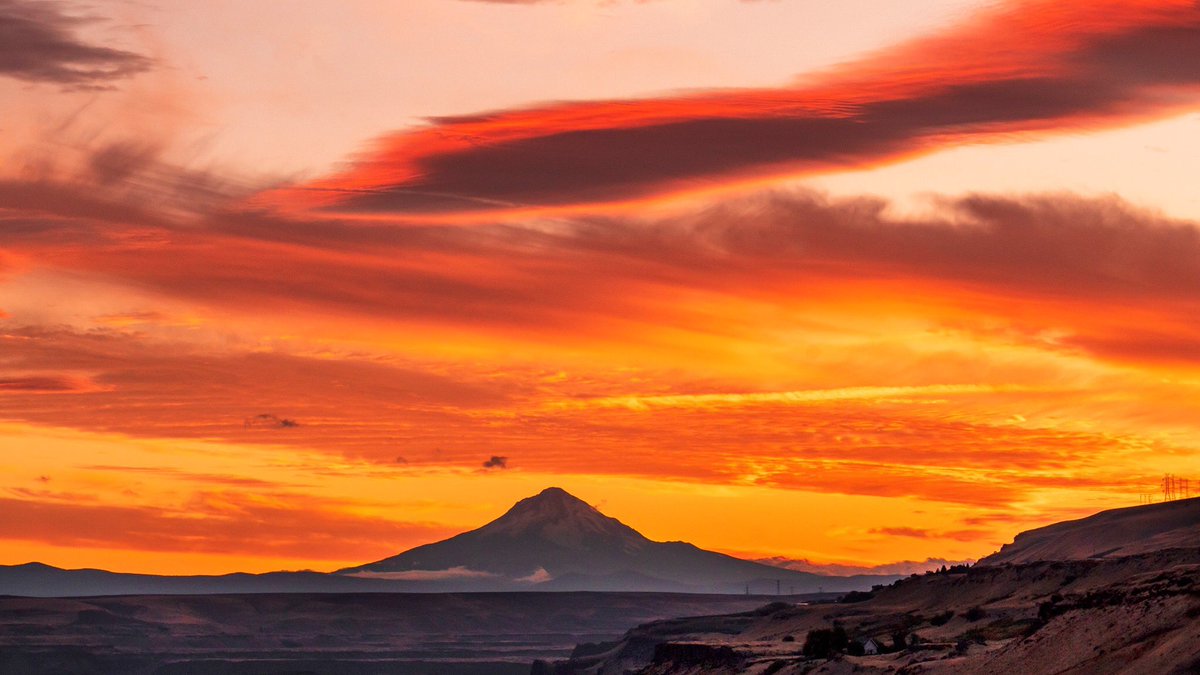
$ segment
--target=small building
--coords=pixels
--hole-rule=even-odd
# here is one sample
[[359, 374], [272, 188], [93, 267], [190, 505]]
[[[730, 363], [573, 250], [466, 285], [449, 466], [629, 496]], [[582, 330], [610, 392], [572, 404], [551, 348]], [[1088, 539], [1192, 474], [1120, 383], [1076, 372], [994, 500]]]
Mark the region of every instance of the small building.
[[872, 638], [868, 638], [862, 642], [863, 654], [866, 655], [875, 655], [880, 654], [883, 650], [882, 645]]

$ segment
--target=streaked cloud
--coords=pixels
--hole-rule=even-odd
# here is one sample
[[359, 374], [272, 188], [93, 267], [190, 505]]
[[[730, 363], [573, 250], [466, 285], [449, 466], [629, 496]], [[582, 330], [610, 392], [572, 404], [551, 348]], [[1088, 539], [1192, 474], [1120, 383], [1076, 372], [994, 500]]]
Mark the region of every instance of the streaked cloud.
[[51, 393], [56, 394], [94, 392], [102, 389], [88, 378], [74, 375], [46, 374], [35, 375], [8, 377], [0, 376], [0, 394], [9, 393]]
[[900, 398], [954, 395], [980, 393], [996, 393], [1028, 391], [1028, 387], [996, 385], [928, 385], [912, 387], [858, 387], [834, 389], [775, 392], [733, 393], [609, 397], [574, 403], [579, 406], [622, 407], [633, 409], [644, 409], [656, 407], [711, 407], [768, 404], [799, 404], [821, 402], [863, 400], [884, 400]]
[[48, 543], [60, 546], [121, 548], [154, 551], [197, 551], [227, 554], [273, 555], [344, 560], [367, 547], [382, 551], [381, 543], [423, 537], [431, 538], [448, 534], [444, 527], [421, 524], [409, 524], [356, 516], [317, 504], [314, 500], [292, 495], [286, 500], [264, 500], [227, 493], [199, 494], [184, 508], [125, 506], [47, 500], [0, 498], [0, 534], [2, 538]]
[[78, 28], [98, 20], [90, 16], [65, 12], [62, 3], [37, 0], [0, 0], [0, 74], [32, 82], [47, 82], [75, 88], [107, 88], [115, 82], [149, 70], [155, 65], [154, 59], [129, 51], [91, 43], [78, 37]]
[[571, 103], [434, 120], [427, 128], [378, 140], [375, 150], [344, 173], [263, 196], [258, 202], [290, 209], [305, 205], [345, 214], [450, 214], [462, 212], [559, 213], [680, 192], [705, 192], [725, 182], [748, 182], [776, 176], [849, 169], [901, 159], [958, 143], [995, 141], [1014, 134], [1057, 133], [1125, 124], [1168, 113], [1195, 102], [1200, 75], [1185, 65], [1200, 57], [1200, 11], [1192, 2], [1111, 0], [1100, 3], [1038, 0], [1005, 4], [941, 35], [918, 39], [781, 89], [728, 91], [667, 98]]

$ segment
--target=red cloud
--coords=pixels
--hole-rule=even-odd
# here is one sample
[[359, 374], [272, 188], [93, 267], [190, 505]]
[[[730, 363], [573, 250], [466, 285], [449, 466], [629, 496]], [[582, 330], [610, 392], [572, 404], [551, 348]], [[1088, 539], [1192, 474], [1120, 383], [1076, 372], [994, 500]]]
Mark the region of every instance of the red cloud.
[[11, 377], [0, 376], [0, 394], [17, 394], [42, 393], [49, 394], [82, 393], [94, 392], [104, 390], [88, 378], [72, 375], [49, 374]]
[[878, 163], [966, 141], [987, 139], [999, 134], [1123, 124], [1194, 102], [1200, 75], [1200, 9], [1192, 1], [1038, 0], [1011, 3], [951, 32], [897, 47], [786, 89], [729, 91], [674, 98], [577, 103], [436, 120], [430, 127], [381, 140], [374, 151], [343, 174], [261, 196], [258, 201], [286, 208], [321, 207], [344, 213], [426, 214], [539, 209], [565, 209], [705, 189], [718, 182]]
[[252, 498], [228, 493], [203, 493], [184, 508], [151, 507], [69, 503], [50, 499], [14, 499], [0, 496], [0, 538], [44, 542], [60, 546], [101, 547], [154, 551], [195, 551], [234, 554], [292, 556], [307, 559], [350, 560], [357, 558], [391, 554], [405, 543], [416, 544], [453, 533], [449, 529], [431, 524], [395, 522], [338, 511], [339, 504], [295, 494], [287, 494], [286, 507], [261, 504]]

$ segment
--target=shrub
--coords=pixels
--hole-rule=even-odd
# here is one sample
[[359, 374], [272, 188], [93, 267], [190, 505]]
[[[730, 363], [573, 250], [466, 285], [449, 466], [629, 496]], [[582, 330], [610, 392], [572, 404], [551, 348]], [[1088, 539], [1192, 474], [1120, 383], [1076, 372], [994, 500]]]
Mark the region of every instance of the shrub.
[[932, 626], [941, 626], [947, 623], [952, 618], [955, 616], [955, 612], [951, 610], [948, 610], [940, 614], [934, 616], [929, 621]]
[[976, 606], [969, 609], [964, 615], [965, 619], [971, 622], [975, 622], [983, 619], [986, 615], [985, 611], [981, 606]]
[[849, 644], [849, 638], [845, 630], [841, 626], [837, 626], [832, 629], [815, 629], [810, 631], [802, 648], [802, 652], [805, 656], [813, 658], [828, 658], [835, 654], [845, 650]]

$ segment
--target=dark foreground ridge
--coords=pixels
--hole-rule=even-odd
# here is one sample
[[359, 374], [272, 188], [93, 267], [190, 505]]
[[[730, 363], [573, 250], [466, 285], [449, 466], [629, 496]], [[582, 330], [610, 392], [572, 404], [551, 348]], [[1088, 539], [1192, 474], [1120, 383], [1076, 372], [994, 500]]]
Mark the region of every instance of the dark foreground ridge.
[[1006, 545], [998, 552], [979, 561], [981, 565], [1052, 560], [1067, 560], [1122, 557], [1169, 548], [1194, 546], [1200, 543], [1200, 497], [1104, 511], [1082, 519], [1058, 523], [1019, 534], [1011, 544]]
[[451, 594], [272, 594], [173, 596], [128, 596], [93, 598], [0, 598], [0, 675], [54, 674], [59, 675], [271, 675], [309, 673], [325, 675], [527, 675], [534, 660], [567, 659], [576, 643], [615, 640], [631, 626], [666, 617], [743, 611], [768, 601], [762, 596], [619, 593], [521, 593]]
[[959, 565], [936, 573], [918, 574], [866, 593], [849, 593], [835, 603], [774, 603], [749, 612], [652, 622], [633, 629], [618, 641], [580, 646], [568, 660], [535, 664], [533, 675], [733, 675], [737, 674], [818, 675], [906, 673], [969, 675], [1136, 673], [1179, 675], [1200, 673], [1200, 540], [1196, 536], [1198, 499], [1109, 511], [1023, 533], [1001, 551], [973, 566]]

